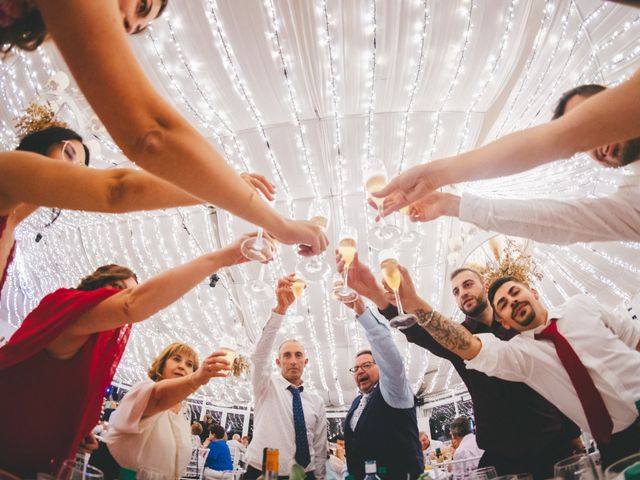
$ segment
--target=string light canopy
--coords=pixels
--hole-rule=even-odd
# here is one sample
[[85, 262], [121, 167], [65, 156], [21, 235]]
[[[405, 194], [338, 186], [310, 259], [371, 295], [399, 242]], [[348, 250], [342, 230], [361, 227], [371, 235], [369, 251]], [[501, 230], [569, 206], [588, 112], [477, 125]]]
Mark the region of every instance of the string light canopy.
[[[302, 2], [266, 0], [243, 3], [242, 10], [234, 0], [171, 1], [167, 12], [144, 34], [129, 40], [139, 60], [155, 87], [196, 127], [237, 170], [264, 173], [279, 189], [275, 208], [288, 217], [305, 218], [314, 198], [329, 202], [332, 212], [328, 233], [334, 247], [342, 225], [358, 228], [358, 253], [378, 274], [377, 254], [367, 242], [368, 231], [375, 225], [363, 191], [365, 177], [371, 169], [385, 169], [389, 177], [412, 165], [464, 151], [515, 130], [546, 121], [560, 93], [580, 83], [618, 84], [640, 67], [640, 11], [597, 0], [462, 0], [443, 2], [432, 0], [313, 0]], [[134, 269], [142, 280], [232, 240], [252, 227], [220, 210], [200, 206], [114, 216], [65, 211], [37, 244], [32, 240], [48, 221], [49, 211], [37, 211], [17, 232], [19, 247], [0, 301], [0, 335], [8, 336], [45, 294], [61, 286], [74, 286], [80, 278], [103, 263], [121, 263]], [[176, 304], [135, 327], [115, 380], [126, 385], [141, 380], [154, 355], [173, 340], [188, 341], [203, 355], [221, 346], [232, 346], [249, 356], [273, 304], [253, 298], [245, 285], [258, 276], [259, 265], [249, 264], [222, 272], [215, 289], [206, 280]], [[55, 102], [59, 117], [90, 140], [95, 167], [130, 166], [79, 92], [54, 45], [46, 44], [34, 53], [15, 52], [0, 63], [0, 143], [5, 151], [17, 145], [14, 121], [34, 99]], [[611, 306], [637, 298], [639, 244], [626, 241], [565, 246], [533, 244], [528, 252], [545, 275], [535, 285], [545, 303], [555, 305], [571, 294], [586, 293]], [[299, 304], [305, 322], [284, 324], [281, 337], [298, 337], [308, 350], [307, 382], [323, 395], [328, 407], [342, 409], [356, 394], [349, 370], [356, 352], [368, 345], [363, 331], [330, 295], [332, 276], [308, 287]], [[449, 218], [410, 227], [399, 213], [388, 221], [416, 232], [421, 240], [412, 246], [397, 242], [401, 262], [410, 268], [419, 290], [439, 310], [461, 321], [449, 290], [448, 273], [466, 259], [482, 261], [491, 234]], [[457, 186], [480, 195], [517, 198], [595, 196], [611, 193], [625, 172], [607, 172], [582, 155], [511, 177]], [[393, 333], [415, 392], [430, 399], [459, 391], [461, 382], [449, 364], [406, 342], [398, 332]], [[247, 377], [214, 380], [199, 392], [212, 405], [250, 405], [251, 393]], [[292, 247], [281, 246], [264, 279], [274, 285], [277, 277], [293, 271], [298, 258]]]

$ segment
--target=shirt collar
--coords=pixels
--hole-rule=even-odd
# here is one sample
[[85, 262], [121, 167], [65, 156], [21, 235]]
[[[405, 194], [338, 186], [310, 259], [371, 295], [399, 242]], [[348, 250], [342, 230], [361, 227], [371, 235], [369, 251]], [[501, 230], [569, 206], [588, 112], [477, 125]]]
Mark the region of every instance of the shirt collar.
[[528, 337], [535, 338], [535, 335], [541, 333], [550, 323], [552, 318], [558, 319], [562, 318], [564, 313], [564, 304], [551, 308], [547, 310], [547, 319], [545, 323], [533, 329], [521, 332], [521, 335]]
[[[286, 390], [290, 385], [294, 387], [294, 388], [298, 388], [299, 386], [294, 385], [287, 380], [280, 374], [278, 374], [276, 380], [276, 381], [282, 389]], [[304, 382], [303, 380], [300, 386], [304, 386]]]

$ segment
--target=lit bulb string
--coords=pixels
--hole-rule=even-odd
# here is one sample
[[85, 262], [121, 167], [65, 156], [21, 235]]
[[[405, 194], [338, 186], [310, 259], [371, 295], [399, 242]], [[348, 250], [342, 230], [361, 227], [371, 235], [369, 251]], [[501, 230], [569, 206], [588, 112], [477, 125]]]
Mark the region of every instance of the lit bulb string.
[[[601, 258], [613, 266], [622, 268], [627, 271], [634, 274], [640, 274], [640, 269], [631, 263], [627, 262], [616, 256], [611, 256], [605, 251], [594, 248], [589, 244], [584, 243], [580, 243], [575, 245], [575, 247], [580, 248]], [[569, 247], [563, 247], [557, 246], [556, 248], [562, 251], [567, 251]]]
[[[587, 17], [580, 25], [576, 34], [573, 39], [570, 50], [563, 64], [559, 73], [554, 75], [554, 79], [550, 88], [549, 87], [545, 88], [545, 92], [542, 96], [543, 99], [535, 115], [529, 119], [529, 121], [526, 127], [530, 127], [539, 117], [543, 112], [546, 116], [547, 114], [546, 110], [542, 107], [550, 102], [556, 96], [556, 92], [561, 81], [565, 79], [565, 73], [573, 56], [574, 52], [578, 46], [582, 45], [582, 39], [586, 33], [586, 28], [601, 11], [608, 7], [604, 2], [599, 8]], [[572, 1], [572, 5], [578, 13], [578, 10]]]
[[439, 109], [433, 114], [434, 126], [430, 138], [431, 142], [431, 146], [428, 153], [423, 159], [423, 163], [432, 159], [434, 155], [435, 151], [441, 124], [441, 115], [447, 105], [450, 98], [457, 85], [459, 76], [463, 68], [463, 64], [465, 59], [467, 50], [470, 43], [470, 38], [473, 28], [472, 17], [475, 4], [473, 0], [469, 1], [469, 8], [466, 14], [467, 21], [466, 28], [460, 48], [456, 57], [455, 65], [453, 75], [446, 94], [440, 105]]
[[630, 32], [634, 33], [640, 23], [640, 15], [637, 15], [633, 21], [625, 22], [623, 26], [615, 31], [602, 42], [593, 46], [594, 54], [587, 63], [583, 66], [575, 83], [579, 85], [587, 82], [586, 78], [589, 78], [589, 83], [605, 83], [605, 74], [610, 72], [622, 62], [629, 63], [636, 59], [640, 53], [640, 46], [636, 45], [632, 52], [625, 54], [621, 52], [615, 55], [607, 55], [605, 61], [600, 61], [596, 73], [588, 77], [594, 57], [601, 51], [611, 48], [616, 40], [625, 33]]
[[[328, 294], [322, 295], [323, 308], [324, 326], [327, 333], [329, 348], [329, 359], [333, 378], [335, 381], [336, 388], [340, 405], [344, 405], [344, 397], [342, 391], [342, 387], [339, 381], [339, 376], [336, 361], [337, 353], [335, 347], [335, 339], [330, 317], [331, 307]], [[330, 292], [331, 289], [327, 279], [323, 279], [322, 284], [322, 292]]]
[[[313, 350], [315, 355], [318, 374], [320, 378], [320, 382], [323, 390], [328, 391], [329, 389], [326, 379], [325, 370], [323, 367], [321, 350], [315, 323], [314, 318], [310, 313], [310, 309], [308, 299], [303, 295], [302, 297], [303, 309], [307, 313], [303, 314], [305, 320], [300, 326], [302, 329], [302, 325], [306, 325], [310, 335], [309, 336], [313, 346]], [[297, 301], [302, 300], [299, 297]]]
[[[229, 136], [236, 150], [236, 157], [246, 171], [253, 171], [246, 160], [249, 156], [229, 125], [229, 121], [225, 117], [223, 110], [211, 104], [211, 93], [212, 89], [202, 87], [196, 75], [194, 75], [194, 68], [183, 51], [181, 46], [178, 41], [174, 30], [173, 25], [168, 16], [164, 17], [169, 30], [171, 39], [174, 44], [180, 60], [189, 78], [190, 82], [198, 93], [207, 109], [226, 132], [225, 136]], [[240, 168], [225, 143], [217, 128], [209, 128], [206, 132], [211, 132], [216, 140], [224, 150], [225, 157], [236, 169]]]
[[[610, 35], [591, 46], [592, 54], [588, 62], [583, 66], [577, 79], [576, 84], [584, 83], [586, 78], [592, 67], [592, 65], [598, 58], [598, 53], [611, 48], [616, 40], [627, 32], [635, 33], [635, 28], [640, 22], [640, 15], [637, 15], [634, 20], [624, 23], [622, 27], [617, 29]], [[605, 72], [612, 69], [618, 62], [613, 60], [617, 56], [607, 55], [604, 63], [601, 61], [597, 62], [596, 71], [591, 78], [591, 83], [598, 81], [601, 83], [605, 83]], [[626, 59], [632, 59], [634, 54], [630, 54], [632, 55]]]
[[537, 99], [544, 83], [544, 80], [554, 64], [554, 61], [567, 34], [567, 29], [570, 17], [571, 17], [575, 9], [575, 5], [571, 2], [568, 10], [561, 18], [561, 27], [560, 38], [556, 42], [545, 66], [542, 72], [537, 78], [533, 92], [527, 95], [527, 101], [525, 105], [520, 111], [519, 118], [512, 127], [512, 131], [521, 130], [521, 121], [524, 119], [535, 99]]
[[534, 61], [538, 61], [538, 56], [541, 52], [541, 44], [543, 39], [547, 37], [551, 26], [551, 14], [554, 7], [553, 0], [546, 0], [543, 9], [543, 17], [540, 22], [540, 26], [535, 38], [534, 43], [525, 65], [523, 74], [521, 74], [515, 94], [512, 93], [506, 115], [503, 115], [503, 120], [501, 124], [493, 138], [496, 139], [501, 137], [506, 126], [509, 122], [515, 106], [521, 98], [525, 85], [529, 79]]
[[[9, 68], [9, 65], [5, 65], [4, 62], [0, 62], [1, 73], [0, 78], [0, 95], [2, 96], [4, 109], [9, 111], [11, 119], [18, 117], [21, 113], [20, 107], [16, 105], [15, 100], [22, 99], [22, 103], [26, 104], [22, 90], [18, 91], [15, 86], [16, 82], [16, 75], [15, 68]], [[8, 140], [5, 148], [8, 150], [13, 148], [16, 143], [16, 135], [12, 127], [7, 126], [6, 122], [2, 121], [3, 131]], [[11, 87], [12, 95], [6, 95]]]
[[331, 96], [331, 100], [334, 128], [334, 142], [333, 146], [336, 156], [335, 164], [336, 168], [337, 183], [339, 191], [338, 198], [338, 225], [340, 225], [338, 231], [342, 229], [346, 223], [344, 197], [344, 185], [345, 177], [343, 169], [345, 161], [342, 155], [341, 146], [341, 130], [339, 114], [339, 100], [336, 83], [337, 77], [335, 63], [337, 56], [332, 45], [332, 39], [330, 31], [330, 20], [327, 8], [326, 0], [321, 0], [320, 10], [322, 14], [322, 18], [323, 26], [321, 31], [324, 35], [321, 39], [320, 44], [326, 44], [329, 63], [329, 73], [328, 92]]
[[417, 89], [424, 73], [425, 55], [425, 46], [430, 17], [427, 0], [422, 0], [423, 10], [421, 29], [419, 40], [415, 43], [419, 44], [417, 56], [418, 56], [417, 66], [413, 80], [410, 85], [407, 105], [405, 109], [401, 123], [402, 139], [400, 158], [396, 175], [398, 175], [404, 170], [404, 166], [407, 144], [409, 115], [413, 112], [413, 106]]
[[273, 151], [262, 120], [262, 116], [258, 109], [248, 88], [241, 77], [234, 60], [235, 55], [229, 42], [222, 23], [218, 17], [217, 10], [217, 0], [207, 0], [208, 7], [206, 12], [206, 16], [210, 24], [212, 31], [218, 40], [215, 43], [221, 54], [224, 66], [233, 83], [234, 87], [245, 103], [257, 127], [257, 130], [266, 147], [268, 157], [276, 177], [282, 187], [283, 195], [290, 197], [290, 189], [277, 159]]
[[[371, 162], [371, 158], [374, 153], [372, 142], [372, 138], [375, 128], [373, 115], [375, 108], [375, 75], [377, 64], [377, 33], [376, 0], [371, 0], [369, 11], [370, 27], [363, 30], [366, 32], [371, 30], [371, 35], [368, 72], [366, 85], [369, 89], [368, 97], [367, 112], [365, 119], [366, 139], [364, 146], [363, 154], [361, 157], [361, 164], [362, 186], [366, 182], [368, 173], [372, 171]], [[361, 204], [362, 208], [362, 216], [366, 221], [366, 228], [367, 236], [373, 228], [373, 220], [370, 208], [367, 201], [367, 194], [363, 188], [364, 194]], [[367, 248], [367, 261], [370, 266], [374, 261], [372, 248]]]
[[431, 394], [434, 390], [438, 379], [438, 374], [440, 373], [440, 369], [443, 365], [444, 361], [444, 359], [440, 357], [437, 357], [436, 363], [434, 366], [436, 371], [435, 372], [427, 390], [427, 394]]
[[315, 197], [319, 197], [319, 192], [318, 188], [319, 180], [313, 164], [310, 160], [310, 156], [305, 138], [304, 131], [300, 118], [301, 112], [295, 96], [294, 89], [290, 77], [293, 70], [291, 63], [286, 59], [291, 57], [285, 54], [280, 38], [279, 28], [274, 5], [272, 0], [263, 0], [263, 4], [266, 10], [271, 23], [271, 32], [266, 36], [270, 39], [276, 55], [279, 61], [280, 71], [282, 72], [288, 95], [288, 99], [293, 119], [296, 125], [297, 135], [296, 139], [298, 148], [302, 153], [300, 156], [302, 161], [300, 163], [303, 169], [307, 183], [311, 188]]
[[472, 101], [466, 112], [462, 131], [459, 135], [459, 140], [456, 154], [459, 154], [464, 148], [469, 136], [470, 131], [472, 114], [477, 106], [486, 94], [489, 85], [493, 83], [498, 68], [506, 50], [510, 34], [512, 30], [515, 13], [515, 7], [518, 0], [512, 0], [509, 6], [507, 19], [505, 23], [505, 26], [498, 49], [498, 52], [493, 61], [491, 66], [486, 65], [485, 70], [489, 70], [488, 75], [483, 74], [484, 81], [476, 93], [472, 97]]
[[[589, 32], [585, 27], [580, 30], [583, 31], [589, 46], [589, 63], [596, 63], [596, 70], [600, 77], [599, 79], [600, 83], [604, 83], [604, 78], [602, 74], [600, 62], [596, 54], [595, 55], [594, 45], [593, 41]], [[577, 16], [584, 26], [586, 21], [579, 7], [576, 5]]]
[[[562, 297], [562, 303], [566, 300], [571, 297], [562, 286], [559, 281], [557, 281], [553, 275], [552, 271], [555, 264], [556, 259], [552, 255], [547, 252], [546, 258], [550, 258], [551, 264], [545, 271], [545, 276], [550, 280], [554, 287]], [[566, 271], [564, 273], [560, 269], [560, 272], [566, 280], [579, 290], [581, 289], [574, 284], [575, 279]], [[542, 300], [549, 302], [548, 298], [544, 299]], [[554, 303], [548, 303], [549, 306], [554, 305]]]
[[[543, 257], [547, 260], [548, 269], [547, 270], [548, 272], [549, 268], [554, 268], [559, 271], [566, 280], [573, 285], [576, 289], [582, 293], [592, 296], [595, 296], [590, 293], [588, 288], [570, 272], [554, 254], [548, 250], [548, 247], [544, 249]], [[562, 291], [564, 297], [568, 298], [566, 292]]]

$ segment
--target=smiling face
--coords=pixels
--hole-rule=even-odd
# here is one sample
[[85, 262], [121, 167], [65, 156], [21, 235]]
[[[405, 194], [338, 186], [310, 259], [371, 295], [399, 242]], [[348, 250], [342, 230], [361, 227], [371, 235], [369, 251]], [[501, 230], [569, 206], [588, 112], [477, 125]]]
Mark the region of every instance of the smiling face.
[[180, 353], [174, 353], [167, 358], [162, 373], [162, 377], [165, 379], [177, 378], [182, 377], [194, 372], [195, 368], [195, 360], [185, 352]]
[[466, 315], [473, 318], [478, 317], [488, 306], [486, 290], [482, 281], [479, 276], [475, 272], [468, 270], [463, 270], [452, 278], [451, 283], [452, 291], [459, 309]]
[[162, 7], [162, 0], [119, 0], [119, 7], [122, 18], [123, 25], [127, 34], [135, 34], [144, 30], [152, 20], [158, 17]]
[[276, 359], [276, 363], [280, 369], [283, 377], [292, 384], [297, 386], [301, 383], [301, 379], [304, 369], [308, 362], [303, 346], [297, 341], [291, 340], [283, 343], [280, 348], [278, 357]]
[[513, 281], [507, 281], [498, 288], [493, 299], [494, 311], [505, 328], [520, 331], [524, 331], [533, 329], [543, 324], [546, 320], [546, 311], [538, 300], [537, 292], [533, 289], [527, 288], [524, 284]]
[[[616, 168], [627, 165], [639, 159], [640, 159], [640, 138], [636, 138], [628, 141], [610, 144], [598, 147], [589, 152], [591, 158], [605, 167]], [[565, 111], [568, 112], [575, 108], [589, 98], [581, 95], [575, 95], [567, 101]]]

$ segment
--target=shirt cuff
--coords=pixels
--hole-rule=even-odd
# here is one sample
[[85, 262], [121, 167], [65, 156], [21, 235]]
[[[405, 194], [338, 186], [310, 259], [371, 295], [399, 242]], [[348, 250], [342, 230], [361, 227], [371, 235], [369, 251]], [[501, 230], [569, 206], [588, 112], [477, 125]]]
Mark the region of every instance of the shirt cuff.
[[364, 330], [369, 330], [379, 325], [386, 326], [375, 316], [371, 310], [367, 307], [361, 316], [356, 316], [357, 321], [366, 329]]
[[476, 224], [482, 228], [488, 224], [490, 211], [490, 199], [479, 197], [465, 192], [461, 197], [458, 216], [460, 221]]
[[482, 343], [482, 347], [476, 356], [470, 360], [465, 360], [465, 363], [468, 368], [480, 371], [490, 375], [496, 373], [498, 363], [498, 356], [495, 348], [491, 348], [493, 343], [501, 341], [492, 334], [488, 333], [482, 333], [474, 335], [479, 338]]

